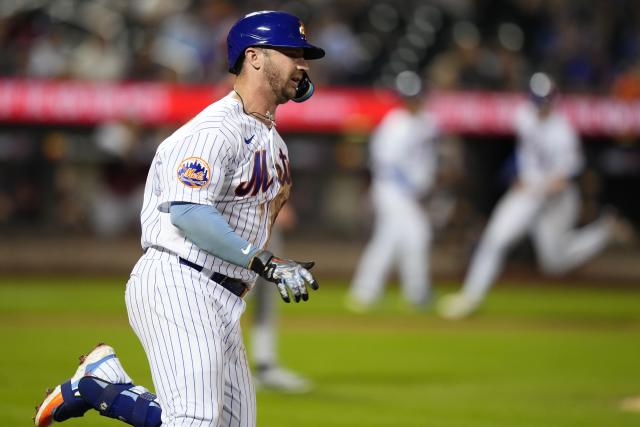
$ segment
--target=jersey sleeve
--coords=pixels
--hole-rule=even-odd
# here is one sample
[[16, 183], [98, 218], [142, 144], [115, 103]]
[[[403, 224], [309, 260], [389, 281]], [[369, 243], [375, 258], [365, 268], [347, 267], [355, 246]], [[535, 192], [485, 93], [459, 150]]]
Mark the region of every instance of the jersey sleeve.
[[192, 203], [206, 205], [213, 205], [224, 183], [225, 177], [233, 168], [236, 156], [235, 144], [230, 133], [219, 130], [209, 130], [192, 133], [178, 140], [172, 147], [168, 147], [161, 157], [162, 164], [159, 171], [160, 190], [161, 192], [159, 210], [167, 213], [170, 205], [175, 202]]

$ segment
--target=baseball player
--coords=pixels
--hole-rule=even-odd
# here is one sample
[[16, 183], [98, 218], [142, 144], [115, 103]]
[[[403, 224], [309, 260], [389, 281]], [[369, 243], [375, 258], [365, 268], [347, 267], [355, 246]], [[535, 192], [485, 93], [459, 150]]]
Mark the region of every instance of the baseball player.
[[263, 11], [247, 15], [234, 24], [227, 37], [229, 71], [236, 75], [233, 91], [204, 110], [160, 144], [149, 170], [141, 216], [143, 255], [134, 267], [126, 288], [126, 303], [130, 323], [141, 342], [149, 361], [157, 398], [142, 387], [133, 385], [110, 346], [100, 345], [85, 357], [72, 378], [54, 389], [37, 410], [35, 422], [39, 427], [83, 414], [92, 407], [104, 415], [138, 426], [256, 426], [255, 395], [240, 329], [240, 316], [245, 308], [244, 296], [258, 275], [275, 284], [285, 302], [308, 300], [308, 286], [315, 290], [319, 286], [309, 271], [313, 263], [300, 263], [277, 257], [263, 248], [267, 243], [273, 221], [288, 197], [291, 185], [291, 174], [287, 148], [275, 127], [276, 107], [290, 100], [301, 102], [312, 96], [314, 88], [307, 74], [309, 60], [322, 58], [325, 51], [308, 43], [302, 21], [285, 12]]
[[527, 233], [531, 233], [542, 271], [551, 274], [562, 274], [581, 264], [602, 250], [611, 238], [613, 217], [606, 214], [594, 222], [580, 229], [573, 229], [579, 213], [579, 194], [574, 179], [581, 171], [583, 164], [579, 138], [567, 118], [554, 108], [555, 90], [553, 81], [545, 74], [536, 72], [530, 80], [530, 100], [515, 113], [515, 125], [518, 141], [516, 152], [518, 175], [515, 183], [499, 202], [493, 213], [474, 254], [461, 293], [445, 296], [438, 305], [439, 313], [446, 318], [460, 318], [471, 314], [480, 304], [501, 270], [508, 250]]
[[431, 238], [431, 227], [423, 203], [433, 184], [436, 168], [437, 155], [434, 140], [438, 132], [434, 118], [423, 109], [424, 99], [421, 79], [414, 72], [406, 71], [396, 77], [396, 88], [404, 103], [388, 113], [374, 132], [370, 144], [372, 182], [370, 192], [375, 213], [375, 221], [373, 235], [360, 260], [346, 302], [347, 308], [357, 312], [366, 311], [378, 300], [383, 291], [386, 279], [394, 263], [398, 265], [404, 296], [409, 303], [418, 308], [424, 306], [429, 296], [429, 257]]

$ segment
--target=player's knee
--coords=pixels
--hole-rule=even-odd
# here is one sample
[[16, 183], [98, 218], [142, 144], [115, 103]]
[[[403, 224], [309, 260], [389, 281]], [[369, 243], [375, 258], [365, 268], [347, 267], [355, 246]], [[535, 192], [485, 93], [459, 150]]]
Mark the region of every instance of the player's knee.
[[497, 235], [492, 236], [488, 236], [482, 240], [478, 249], [480, 251], [483, 253], [496, 253], [501, 254], [507, 251], [510, 245], [509, 241], [501, 236]]
[[566, 272], [566, 268], [562, 260], [557, 257], [546, 256], [540, 258], [539, 263], [542, 270], [545, 274], [553, 276], [558, 276], [563, 274]]
[[414, 239], [410, 240], [406, 240], [403, 246], [406, 251], [412, 253], [418, 252], [422, 254], [427, 252], [427, 251], [430, 246], [430, 242], [425, 239]]

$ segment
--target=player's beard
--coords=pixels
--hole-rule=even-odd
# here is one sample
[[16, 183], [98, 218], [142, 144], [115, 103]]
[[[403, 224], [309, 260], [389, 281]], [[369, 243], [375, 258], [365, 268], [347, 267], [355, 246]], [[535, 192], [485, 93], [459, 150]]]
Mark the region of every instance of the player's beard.
[[289, 85], [290, 77], [284, 79], [276, 66], [274, 66], [270, 59], [266, 59], [264, 71], [268, 83], [276, 98], [276, 104], [283, 104], [294, 98], [297, 91]]

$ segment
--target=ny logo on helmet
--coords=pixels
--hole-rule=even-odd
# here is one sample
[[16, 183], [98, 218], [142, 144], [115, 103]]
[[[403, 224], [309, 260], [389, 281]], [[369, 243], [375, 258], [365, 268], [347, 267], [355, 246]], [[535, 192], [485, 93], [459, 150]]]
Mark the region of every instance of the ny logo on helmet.
[[306, 33], [304, 24], [300, 21], [299, 22], [299, 31], [302, 38], [306, 40]]

